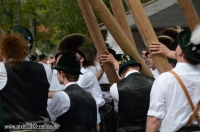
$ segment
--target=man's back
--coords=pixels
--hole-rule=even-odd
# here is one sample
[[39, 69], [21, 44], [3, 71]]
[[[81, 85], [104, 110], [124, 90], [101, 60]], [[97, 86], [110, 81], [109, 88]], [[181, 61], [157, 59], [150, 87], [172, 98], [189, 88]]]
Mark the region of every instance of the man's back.
[[64, 131], [75, 132], [73, 131], [88, 132], [95, 132], [96, 130], [96, 126], [97, 114], [96, 105], [95, 101], [90, 93], [84, 90], [77, 85], [75, 84], [73, 84], [69, 86], [63, 91], [69, 96], [70, 100], [70, 107], [68, 111], [62, 115], [57, 118], [57, 121], [61, 126], [60, 130]]
[[[132, 131], [130, 130], [135, 130], [144, 129], [146, 121], [146, 117], [149, 106], [150, 93], [152, 84], [153, 84], [154, 78], [152, 77], [146, 76], [139, 73], [133, 73], [129, 75], [124, 79], [122, 80], [117, 84], [119, 95], [118, 113], [119, 123], [118, 125], [119, 130], [122, 129], [120, 130], [126, 129]], [[141, 125], [144, 128], [140, 128]]]
[[14, 124], [19, 124], [19, 122], [33, 121], [37, 121], [42, 119], [38, 116], [47, 117], [47, 113], [46, 109], [48, 94], [49, 83], [48, 83], [44, 68], [43, 66], [37, 63], [28, 61], [25, 61], [23, 66], [16, 68], [11, 68], [7, 66], [5, 66], [7, 74], [7, 81], [5, 87], [0, 91], [2, 107], [3, 113], [2, 111], [4, 125], [9, 124], [16, 125]]
[[[163, 119], [161, 124], [160, 131], [176, 131], [187, 123], [192, 113], [192, 111], [185, 94], [184, 93], [180, 85], [176, 79], [171, 73], [167, 72], [162, 74], [156, 79], [155, 83], [152, 88], [151, 99], [150, 106], [149, 110], [148, 115], [152, 115], [157, 114], [157, 118]], [[188, 91], [194, 105], [196, 107], [200, 99], [200, 69], [197, 68], [197, 66], [179, 62], [173, 70], [175, 72], [176, 72], [181, 79]], [[160, 110], [157, 112], [158, 108]]]

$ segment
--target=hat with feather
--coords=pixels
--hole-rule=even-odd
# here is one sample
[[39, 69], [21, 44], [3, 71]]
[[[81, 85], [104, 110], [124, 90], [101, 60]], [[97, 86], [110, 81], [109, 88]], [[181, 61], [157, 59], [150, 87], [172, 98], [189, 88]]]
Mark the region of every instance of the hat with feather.
[[191, 61], [192, 61], [196, 63], [200, 63], [200, 25], [197, 25], [195, 29], [192, 33], [190, 32], [185, 31], [181, 31], [178, 35], [178, 43], [186, 57]]
[[56, 58], [60, 55], [62, 54], [62, 56], [59, 60], [57, 64], [54, 68], [55, 69], [69, 73], [74, 74], [83, 74], [80, 71], [80, 62], [77, 57], [76, 54], [77, 53], [79, 48], [85, 41], [86, 37], [84, 35], [75, 33], [76, 34], [71, 34], [63, 38], [59, 43], [57, 47], [57, 49], [59, 52], [58, 54], [57, 52]]

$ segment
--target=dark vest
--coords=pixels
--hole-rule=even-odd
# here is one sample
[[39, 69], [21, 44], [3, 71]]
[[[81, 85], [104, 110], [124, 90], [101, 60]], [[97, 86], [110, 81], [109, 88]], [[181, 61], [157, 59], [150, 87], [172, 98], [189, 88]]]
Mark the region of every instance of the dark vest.
[[154, 78], [137, 73], [133, 73], [129, 75], [124, 79], [122, 80], [117, 84], [119, 95], [118, 114], [118, 131], [123, 132], [132, 132], [145, 131], [145, 127], [147, 115], [147, 112], [149, 107], [150, 93], [152, 85], [154, 81]]
[[96, 103], [94, 99], [90, 93], [84, 90], [79, 86], [76, 84], [71, 84], [73, 85], [69, 85], [65, 90], [65, 91], [68, 95], [70, 99], [70, 107], [68, 111], [62, 115], [57, 118], [56, 122], [61, 125], [58, 131], [63, 132], [96, 132], [97, 113]]
[[2, 105], [3, 119], [4, 125], [10, 124], [14, 125], [18, 125], [20, 121], [21, 122], [34, 121], [38, 121], [42, 119], [38, 116], [47, 117], [48, 117], [47, 111], [46, 109], [47, 105], [48, 91], [49, 85], [43, 65], [34, 62], [26, 61], [23, 66], [22, 66], [18, 68], [12, 68], [5, 66], [7, 73], [7, 83], [4, 88], [0, 91], [0, 96]]

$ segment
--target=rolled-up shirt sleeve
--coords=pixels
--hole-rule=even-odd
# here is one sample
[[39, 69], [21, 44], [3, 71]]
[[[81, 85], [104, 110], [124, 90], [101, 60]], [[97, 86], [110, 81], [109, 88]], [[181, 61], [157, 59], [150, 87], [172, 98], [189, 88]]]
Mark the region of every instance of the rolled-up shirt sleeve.
[[58, 92], [55, 94], [54, 95], [50, 102], [49, 107], [48, 105], [47, 110], [52, 121], [55, 121], [57, 117], [63, 114], [69, 110], [70, 106], [70, 101], [69, 97], [65, 92], [61, 91], [62, 92]]
[[166, 95], [164, 91], [163, 86], [162, 86], [160, 81], [159, 83], [159, 79], [156, 79], [152, 87], [150, 95], [150, 100], [149, 109], [147, 114], [148, 116], [152, 116], [157, 118], [159, 119], [163, 119], [165, 115], [166, 101], [165, 102], [166, 98]]
[[0, 62], [0, 90], [2, 90], [5, 86], [7, 82], [7, 74], [4, 63], [2, 62]]

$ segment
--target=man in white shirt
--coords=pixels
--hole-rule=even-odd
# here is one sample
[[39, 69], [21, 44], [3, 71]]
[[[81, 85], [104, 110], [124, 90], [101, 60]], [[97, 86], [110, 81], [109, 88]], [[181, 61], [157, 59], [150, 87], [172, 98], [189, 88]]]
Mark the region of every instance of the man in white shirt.
[[60, 83], [65, 85], [65, 90], [63, 91], [58, 92], [54, 94], [47, 109], [52, 120], [53, 121], [55, 121], [60, 124], [60, 131], [73, 132], [77, 131], [82, 132], [97, 132], [96, 128], [97, 112], [96, 104], [94, 99], [90, 93], [84, 90], [78, 85], [76, 81], [78, 80], [79, 76], [79, 74], [83, 74], [80, 71], [80, 65], [79, 60], [74, 53], [70, 52], [67, 52], [62, 55], [54, 69], [56, 69], [58, 72], [57, 76]]
[[114, 101], [115, 111], [118, 112], [118, 131], [124, 131], [128, 132], [139, 131], [145, 131], [146, 117], [149, 105], [150, 93], [151, 87], [155, 78], [151, 77], [140, 74], [141, 66], [141, 64], [136, 62], [131, 56], [127, 55], [122, 55], [121, 59], [119, 61], [120, 66], [119, 69], [119, 75], [120, 75], [122, 79], [119, 83], [115, 83], [111, 86], [110, 91], [110, 93]]
[[[100, 129], [101, 127], [100, 132], [113, 132], [115, 128], [115, 118], [116, 116], [113, 107], [110, 103], [112, 102], [112, 99], [109, 92], [110, 86], [110, 85], [107, 78], [105, 73], [104, 73], [103, 69], [98, 69], [102, 67], [99, 66], [99, 64], [95, 66], [94, 61], [95, 55], [93, 51], [94, 50], [89, 49], [85, 48], [87, 49], [82, 49], [82, 51], [78, 51], [79, 56], [83, 62], [82, 64], [84, 68], [81, 69], [82, 72], [86, 72], [82, 74], [84, 75], [80, 75], [80, 79], [78, 80], [83, 80], [80, 82], [84, 82], [83, 84], [90, 87], [91, 84], [95, 84], [96, 86], [96, 87], [93, 91], [98, 88], [98, 92], [96, 91], [95, 93], [101, 93], [101, 101], [103, 98], [104, 102], [104, 105], [102, 105], [99, 107], [99, 111], [101, 118]], [[93, 79], [91, 81], [91, 78], [95, 78]], [[98, 81], [97, 79], [99, 79], [99, 83]], [[90, 74], [90, 79], [89, 77]], [[91, 82], [89, 83], [86, 82]], [[92, 77], [91, 75], [92, 73]], [[96, 73], [96, 77], [95, 75]], [[99, 84], [100, 82], [100, 86]], [[80, 85], [82, 85], [81, 83]], [[79, 84], [79, 81], [78, 82]]]
[[[200, 126], [199, 128], [196, 121], [192, 121], [192, 127], [188, 127], [184, 126], [188, 123], [193, 112], [192, 108], [189, 103], [183, 90], [179, 83], [173, 74], [169, 72], [167, 72], [160, 75], [156, 80], [153, 85], [150, 97], [150, 104], [148, 112], [147, 125], [147, 132], [156, 132], [158, 131], [163, 132], [186, 131], [193, 131], [200, 130]], [[175, 54], [178, 63], [177, 64], [173, 71], [178, 75], [185, 86], [188, 93], [192, 101], [191, 101], [195, 108], [199, 102], [200, 98], [199, 93], [200, 95], [200, 70], [197, 66], [200, 62], [200, 41], [199, 37], [200, 31], [199, 25], [192, 34], [188, 32], [184, 31], [180, 32], [178, 36], [178, 42], [179, 44], [176, 49]]]
[[45, 69], [47, 76], [47, 78], [50, 85], [51, 82], [52, 74], [52, 70], [51, 66], [47, 64], [47, 59], [48, 59], [46, 55], [45, 54], [41, 54], [40, 56], [39, 54], [39, 63], [43, 65]]
[[146, 54], [146, 62], [149, 69], [150, 67], [150, 69], [152, 73], [155, 78], [159, 76], [159, 73], [157, 69], [153, 59], [152, 59], [150, 54], [149, 53], [148, 51]]
[[[96, 101], [97, 107], [98, 107], [97, 112], [97, 124], [100, 124], [101, 121], [99, 113], [99, 108], [104, 106], [105, 102], [105, 101], [102, 96], [102, 92], [100, 86], [96, 77], [94, 73], [91, 71], [84, 68], [86, 62], [86, 58], [83, 52], [79, 50], [77, 52], [77, 56], [80, 61], [81, 72], [83, 73], [83, 74], [79, 76], [79, 78], [77, 82], [79, 86], [92, 94]], [[102, 127], [101, 129], [103, 129]]]
[[[55, 92], [60, 91], [64, 89], [64, 85], [59, 83], [57, 76], [58, 73], [56, 69], [53, 69], [53, 71], [51, 81], [49, 91], [49, 95], [48, 104], [49, 106], [49, 103], [54, 93], [57, 93]], [[55, 61], [57, 61], [53, 63], [57, 64], [58, 60], [59, 60], [63, 53], [57, 53], [55, 56]]]

